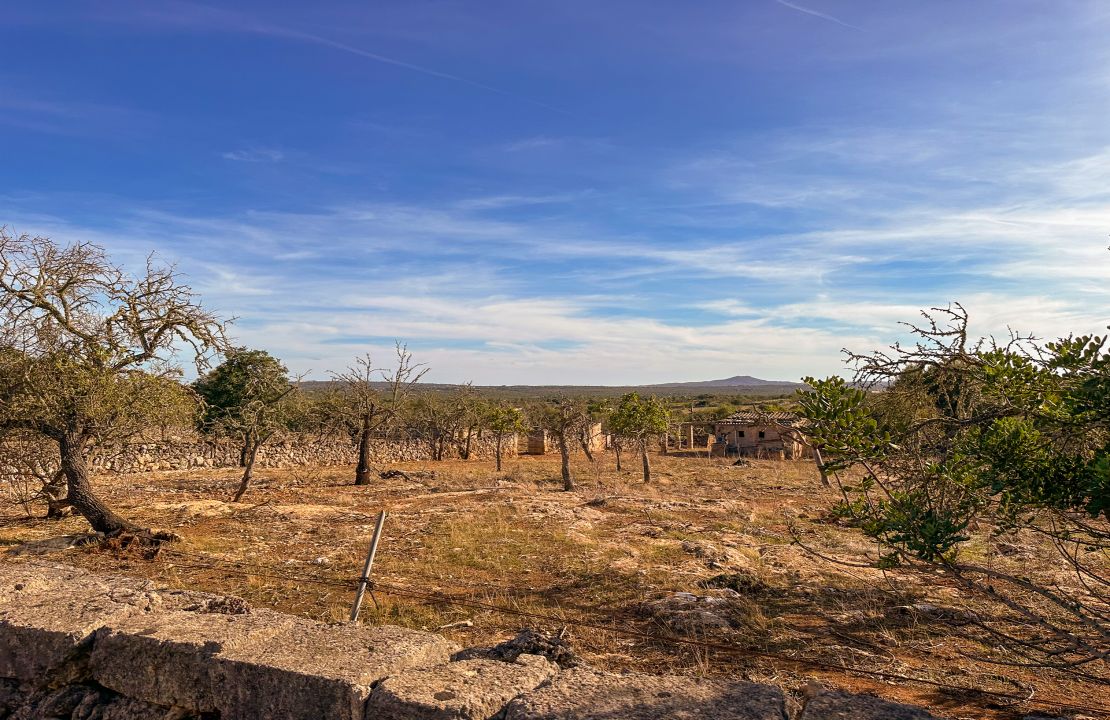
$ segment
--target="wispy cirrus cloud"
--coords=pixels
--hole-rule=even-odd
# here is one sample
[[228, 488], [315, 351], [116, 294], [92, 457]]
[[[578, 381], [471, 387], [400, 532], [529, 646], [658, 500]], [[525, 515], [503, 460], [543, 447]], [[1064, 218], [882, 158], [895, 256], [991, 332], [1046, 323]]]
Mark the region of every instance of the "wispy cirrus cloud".
[[255, 163], [266, 162], [280, 162], [286, 158], [286, 153], [281, 150], [270, 148], [250, 148], [230, 151], [220, 154], [224, 159], [239, 162]]

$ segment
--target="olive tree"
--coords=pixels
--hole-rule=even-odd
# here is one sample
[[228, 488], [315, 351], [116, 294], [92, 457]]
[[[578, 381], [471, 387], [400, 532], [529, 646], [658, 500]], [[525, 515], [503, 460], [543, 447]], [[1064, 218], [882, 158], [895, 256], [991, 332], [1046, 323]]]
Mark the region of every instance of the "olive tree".
[[644, 482], [650, 482], [650, 462], [647, 448], [651, 438], [666, 432], [668, 427], [668, 411], [656, 397], [641, 398], [638, 393], [633, 392], [623, 396], [609, 418], [610, 430], [619, 438], [630, 439], [636, 443], [641, 455]]
[[391, 371], [375, 367], [369, 354], [356, 359], [355, 366], [348, 368], [346, 372], [332, 374], [334, 379], [341, 384], [344, 393], [338, 399], [335, 409], [340, 421], [357, 441], [358, 455], [355, 477], [355, 485], [370, 484], [373, 472], [371, 465], [371, 441], [375, 433], [380, 433], [396, 419], [404, 401], [411, 390], [428, 370], [421, 363], [414, 363], [411, 353], [399, 342], [396, 346], [396, 365]]
[[297, 387], [289, 379], [287, 368], [278, 360], [265, 351], [237, 348], [228, 352], [223, 362], [194, 383], [194, 388], [204, 401], [204, 410], [201, 422], [202, 428], [237, 437], [240, 441], [240, 465], [244, 471], [232, 501], [239, 502], [249, 487], [258, 453], [261, 447], [280, 431], [287, 428], [295, 408], [288, 400]]
[[[925, 323], [910, 328], [916, 339], [912, 346], [894, 345], [889, 351], [850, 356], [857, 370], [854, 384], [837, 377], [805, 380], [813, 390], [798, 395], [811, 443], [819, 450], [821, 470], [841, 493], [836, 514], [860, 528], [882, 551], [871, 560], [878, 566], [921, 570], [925, 578], [943, 577], [972, 596], [994, 603], [997, 611], [969, 615], [988, 647], [996, 648], [994, 662], [1028, 664], [1107, 682], [1106, 660], [1110, 655], [1110, 356], [1106, 337], [1080, 336], [1047, 343], [1015, 335], [1005, 341], [968, 338], [966, 311], [958, 305], [925, 313]], [[994, 560], [1007, 537], [1041, 539], [1059, 552], [1062, 567], [1070, 569], [1071, 583]], [[985, 560], [978, 559], [984, 544], [989, 552]]]
[[111, 535], [139, 529], [113, 511], [94, 493], [88, 471], [88, 453], [91, 445], [122, 441], [153, 425], [187, 420], [196, 409], [193, 394], [179, 382], [181, 372], [175, 361], [181, 352], [190, 355], [198, 367], [204, 367], [211, 356], [227, 348], [223, 322], [203, 307], [172, 266], [161, 265], [152, 256], [136, 276], [113, 264], [103, 249], [86, 241], [63, 246], [47, 238], [11, 234], [0, 228], [0, 430], [32, 431], [57, 444], [59, 468], [66, 478], [67, 502], [99, 532]]

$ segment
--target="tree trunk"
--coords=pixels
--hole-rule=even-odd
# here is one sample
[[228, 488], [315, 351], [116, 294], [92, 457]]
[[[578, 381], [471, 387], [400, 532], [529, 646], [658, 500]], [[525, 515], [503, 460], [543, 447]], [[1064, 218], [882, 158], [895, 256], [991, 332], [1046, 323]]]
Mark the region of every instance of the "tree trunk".
[[622, 468], [621, 467], [621, 445], [618, 443], [614, 443], [614, 450], [616, 458], [616, 471], [620, 472]]
[[825, 487], [831, 488], [831, 485], [822, 456], [819, 448], [814, 445], [813, 448], [814, 460], [822, 482]]
[[592, 439], [590, 429], [587, 428], [580, 431], [579, 440], [581, 446], [587, 458], [591, 463], [595, 460], [590, 446], [590, 440]]
[[241, 444], [239, 459], [239, 467], [246, 467], [253, 440], [252, 434], [249, 430], [244, 436], [242, 446]]
[[252, 478], [253, 470], [258, 451], [263, 441], [256, 438], [251, 447], [240, 484], [231, 502], [240, 502], [247, 489]]
[[575, 491], [575, 486], [570, 470], [570, 455], [567, 440], [565, 433], [559, 433], [559, 447], [561, 458], [561, 472], [565, 491]]
[[61, 497], [66, 488], [66, 475], [63, 469], [59, 468], [50, 481], [43, 485], [42, 492], [46, 499], [48, 508], [47, 509], [46, 519], [59, 519], [65, 516], [65, 511], [70, 505], [68, 499]]
[[139, 528], [117, 515], [109, 508], [93, 493], [89, 479], [85, 456], [86, 438], [79, 435], [66, 435], [59, 441], [61, 460], [60, 469], [65, 475], [67, 483], [67, 500], [77, 512], [87, 520], [95, 531], [111, 535]]
[[460, 455], [462, 460], [469, 460], [470, 456], [472, 439], [474, 429], [472, 427], [467, 430], [465, 439], [465, 443]]
[[496, 462], [496, 471], [500, 472], [502, 468], [502, 433], [498, 432], [496, 435], [495, 458]]
[[367, 485], [371, 483], [372, 477], [372, 470], [370, 464], [370, 441], [371, 429], [368, 417], [364, 417], [362, 421], [362, 427], [360, 432], [358, 448], [358, 461], [356, 471], [355, 485]]
[[649, 483], [651, 479], [650, 474], [651, 474], [650, 463], [647, 448], [647, 440], [643, 438], [640, 442], [644, 482]]

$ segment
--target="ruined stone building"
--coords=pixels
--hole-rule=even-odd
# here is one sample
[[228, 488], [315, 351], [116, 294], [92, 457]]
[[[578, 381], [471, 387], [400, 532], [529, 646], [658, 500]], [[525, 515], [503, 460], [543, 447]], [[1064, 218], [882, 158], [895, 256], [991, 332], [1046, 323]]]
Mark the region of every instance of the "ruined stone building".
[[793, 413], [778, 412], [740, 411], [713, 423], [713, 454], [727, 456], [750, 456], [768, 458], [797, 459], [811, 456], [811, 450], [802, 440], [800, 431], [806, 421]]

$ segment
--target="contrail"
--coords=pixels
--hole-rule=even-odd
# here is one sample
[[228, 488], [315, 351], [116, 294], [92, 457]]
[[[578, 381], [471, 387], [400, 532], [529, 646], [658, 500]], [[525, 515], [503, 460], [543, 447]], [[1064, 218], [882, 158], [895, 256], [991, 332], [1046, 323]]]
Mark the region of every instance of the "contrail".
[[523, 101], [548, 110], [569, 115], [567, 111], [505, 90], [463, 77], [414, 64], [379, 54], [316, 35], [282, 27], [261, 25], [249, 28], [251, 32], [313, 43], [359, 56], [378, 62], [395, 66], [430, 76], [464, 84], [489, 92]]
[[863, 28], [843, 21], [838, 18], [828, 14], [791, 3], [787, 0], [774, 0], [776, 3], [794, 10], [829, 21], [848, 28], [863, 32]]
[[[220, 30], [263, 35], [316, 44], [410, 71], [458, 83], [523, 102], [551, 111], [566, 115], [573, 115], [567, 111], [509, 91], [460, 76], [407, 62], [366, 50], [321, 36], [260, 21], [256, 18], [237, 12], [224, 10], [188, 0], [175, 0], [170, 3], [181, 10], [203, 11], [204, 17], [193, 22], [202, 27], [214, 27]], [[174, 22], [181, 23], [183, 13], [179, 12], [172, 16]]]

